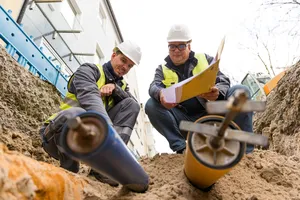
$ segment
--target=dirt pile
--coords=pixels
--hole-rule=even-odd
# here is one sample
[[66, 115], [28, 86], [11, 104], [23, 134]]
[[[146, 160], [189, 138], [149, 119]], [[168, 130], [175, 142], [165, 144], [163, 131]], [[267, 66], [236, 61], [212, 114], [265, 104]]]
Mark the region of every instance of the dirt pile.
[[[228, 174], [219, 180], [210, 192], [202, 192], [191, 185], [183, 173], [184, 155], [172, 155], [164, 154], [149, 158], [141, 159], [140, 162], [150, 177], [150, 185], [147, 193], [139, 194], [130, 192], [120, 186], [116, 188], [94, 181], [82, 175], [75, 175], [57, 167], [28, 158], [29, 157], [57, 165], [57, 161], [50, 159], [40, 146], [40, 141], [38, 129], [41, 124], [58, 106], [60, 98], [54, 87], [34, 76], [20, 66], [1, 47], [0, 54], [0, 139], [10, 149], [21, 153], [8, 151], [4, 146], [0, 146], [0, 200], [5, 199], [87, 199], [91, 200], [104, 199], [132, 199], [136, 200], [143, 199], [185, 199], [222, 200], [240, 199], [251, 200], [262, 199], [279, 200], [283, 199], [300, 200], [300, 156], [297, 150], [299, 143], [299, 124], [297, 120], [299, 115], [299, 85], [300, 67], [294, 67], [280, 83], [274, 94], [270, 95], [268, 100], [278, 102], [274, 104], [269, 102], [267, 110], [263, 113], [256, 115], [255, 127], [257, 132], [269, 135], [272, 141], [272, 146], [277, 152], [268, 150], [266, 151], [256, 150], [253, 154], [245, 156], [241, 163]], [[284, 140], [290, 141], [289, 146], [284, 144]]]
[[49, 162], [55, 162], [47, 156], [41, 148], [41, 141], [39, 137], [38, 130], [44, 120], [56, 110], [61, 99], [55, 87], [48, 83], [43, 81], [29, 73], [25, 68], [19, 66], [17, 62], [12, 57], [8, 55], [4, 48], [0, 45], [0, 125], [0, 141], [6, 144], [10, 150], [16, 150], [41, 161], [49, 160]]
[[288, 158], [271, 151], [263, 151], [257, 150], [251, 155], [247, 155], [240, 164], [224, 177], [219, 180], [210, 192], [202, 192], [191, 185], [185, 176], [183, 170], [183, 155], [158, 155], [151, 159], [147, 158], [141, 160], [141, 164], [147, 172], [150, 178], [150, 186], [146, 193], [139, 194], [131, 192], [120, 186], [117, 188], [112, 188], [108, 185], [93, 181], [83, 176], [70, 173], [62, 169], [46, 163], [39, 162], [24, 156], [16, 152], [10, 152], [2, 146], [0, 146], [0, 187], [0, 200], [29, 199], [55, 199], [76, 200], [82, 199], [91, 200], [110, 199], [129, 200], [176, 199], [180, 200], [187, 199], [218, 200], [230, 200], [235, 199], [256, 200], [260, 199], [267, 200], [277, 200], [287, 199], [296, 200], [300, 199], [300, 173], [299, 169], [300, 161], [300, 157], [292, 157]]
[[271, 142], [270, 149], [274, 150], [281, 154], [289, 156], [300, 155], [300, 61], [295, 65], [288, 70], [286, 74], [279, 82], [277, 86], [267, 98], [267, 106], [266, 110], [262, 113], [257, 113], [255, 117], [254, 126], [256, 133], [261, 133], [269, 137]]

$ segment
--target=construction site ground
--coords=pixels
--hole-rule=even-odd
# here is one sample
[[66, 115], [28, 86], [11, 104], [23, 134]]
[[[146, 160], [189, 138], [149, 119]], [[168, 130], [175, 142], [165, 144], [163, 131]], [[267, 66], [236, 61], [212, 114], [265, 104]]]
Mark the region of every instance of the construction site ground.
[[183, 172], [184, 162], [184, 156], [173, 154], [158, 154], [152, 158], [143, 158], [139, 160], [151, 179], [148, 191], [140, 194], [131, 192], [121, 186], [114, 188], [99, 182], [92, 178], [87, 177], [88, 167], [82, 164], [80, 174], [74, 174], [58, 167], [58, 162], [47, 155], [41, 147], [41, 141], [38, 130], [42, 122], [57, 109], [61, 100], [60, 96], [54, 87], [31, 74], [6, 53], [4, 48], [0, 47], [0, 154], [0, 200], [29, 199], [84, 199], [88, 200], [107, 199], [173, 199], [230, 200], [234, 199], [255, 200], [281, 200], [285, 199], [300, 200], [300, 82], [300, 63], [291, 67], [285, 76], [280, 81], [277, 87], [268, 97], [266, 111], [262, 113], [256, 113], [254, 124], [255, 132], [268, 136], [270, 141], [269, 150], [262, 150], [256, 149], [252, 154], [246, 155], [240, 163], [229, 173], [220, 179], [209, 192], [203, 192], [190, 184]]

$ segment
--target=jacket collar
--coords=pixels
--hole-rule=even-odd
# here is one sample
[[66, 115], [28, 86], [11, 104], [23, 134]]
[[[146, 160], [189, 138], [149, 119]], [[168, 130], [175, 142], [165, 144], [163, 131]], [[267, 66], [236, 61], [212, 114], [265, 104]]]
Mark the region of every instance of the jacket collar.
[[116, 82], [120, 80], [123, 80], [123, 77], [118, 77], [114, 71], [110, 61], [108, 62], [104, 64], [103, 63], [103, 68], [106, 78], [109, 79], [109, 82], [114, 81], [112, 82]]
[[[198, 61], [195, 57], [195, 52], [191, 51], [189, 55], [189, 56], [188, 60], [184, 63], [185, 66], [189, 66], [189, 64], [193, 64], [191, 65], [196, 66], [198, 62]], [[176, 71], [176, 67], [172, 61], [169, 55], [165, 58], [166, 64], [166, 66], [171, 69], [175, 69]]]

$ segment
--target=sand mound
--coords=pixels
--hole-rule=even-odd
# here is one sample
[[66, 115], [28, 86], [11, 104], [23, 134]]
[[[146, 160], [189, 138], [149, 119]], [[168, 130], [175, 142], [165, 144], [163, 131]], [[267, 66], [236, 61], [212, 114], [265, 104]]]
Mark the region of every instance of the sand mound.
[[267, 106], [266, 110], [262, 113], [256, 114], [256, 119], [254, 123], [255, 132], [260, 133], [269, 137], [271, 144], [270, 149], [274, 150], [284, 155], [292, 156], [300, 154], [300, 62], [297, 64], [291, 67], [283, 78], [279, 82], [277, 86], [273, 92], [268, 96], [267, 101]]
[[146, 193], [139, 194], [131, 192], [120, 186], [117, 188], [112, 188], [108, 185], [93, 181], [83, 176], [70, 173], [62, 169], [46, 163], [39, 162], [24, 156], [16, 152], [10, 152], [2, 145], [0, 148], [0, 185], [2, 186], [0, 190], [0, 199], [42, 199], [66, 199], [64, 200], [87, 199], [93, 200], [102, 199], [138, 200], [145, 199], [200, 199], [204, 200], [227, 199], [244, 199], [253, 200], [257, 199], [272, 200], [291, 199], [295, 200], [300, 198], [299, 194], [300, 188], [300, 174], [299, 169], [300, 161], [299, 157], [287, 157], [271, 151], [256, 151], [251, 155], [246, 156], [241, 163], [228, 174], [217, 182], [210, 192], [202, 192], [191, 185], [185, 176], [183, 170], [183, 155], [158, 155], [151, 159], [147, 158], [141, 160], [141, 164], [150, 176], [150, 187]]
[[56, 110], [61, 99], [55, 88], [50, 83], [45, 82], [29, 73], [27, 70], [19, 66], [17, 62], [6, 53], [2, 46], [0, 46], [0, 107], [0, 141], [6, 144], [10, 150], [16, 150], [41, 161], [49, 160], [49, 162], [55, 162], [47, 156], [41, 148], [41, 141], [38, 134], [38, 130], [42, 123], [50, 114]]

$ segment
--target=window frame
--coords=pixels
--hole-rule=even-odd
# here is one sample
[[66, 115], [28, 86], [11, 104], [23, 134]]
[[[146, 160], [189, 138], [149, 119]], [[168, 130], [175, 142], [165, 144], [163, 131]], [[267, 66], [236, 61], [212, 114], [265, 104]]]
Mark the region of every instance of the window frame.
[[101, 3], [102, 2], [99, 2], [98, 11], [98, 13], [97, 18], [98, 18], [101, 25], [105, 33], [106, 29], [107, 17], [103, 7]]
[[[97, 64], [103, 64], [105, 61], [105, 57], [102, 50], [101, 49], [100, 45], [97, 43], [96, 45], [96, 49], [94, 57], [94, 62]], [[95, 59], [95, 56], [97, 56], [98, 60], [96, 63]]]
[[62, 11], [61, 6], [60, 11], [61, 12], [63, 17], [64, 17], [66, 21], [70, 26], [72, 30], [75, 30], [76, 29], [76, 25], [77, 23], [75, 22], [78, 22], [78, 25], [81, 26], [81, 15], [82, 13], [76, 1], [74, 0], [64, 0], [64, 1], [60, 3], [63, 3], [67, 2], [67, 3], [73, 14], [74, 15], [72, 25], [68, 22], [65, 15]]

